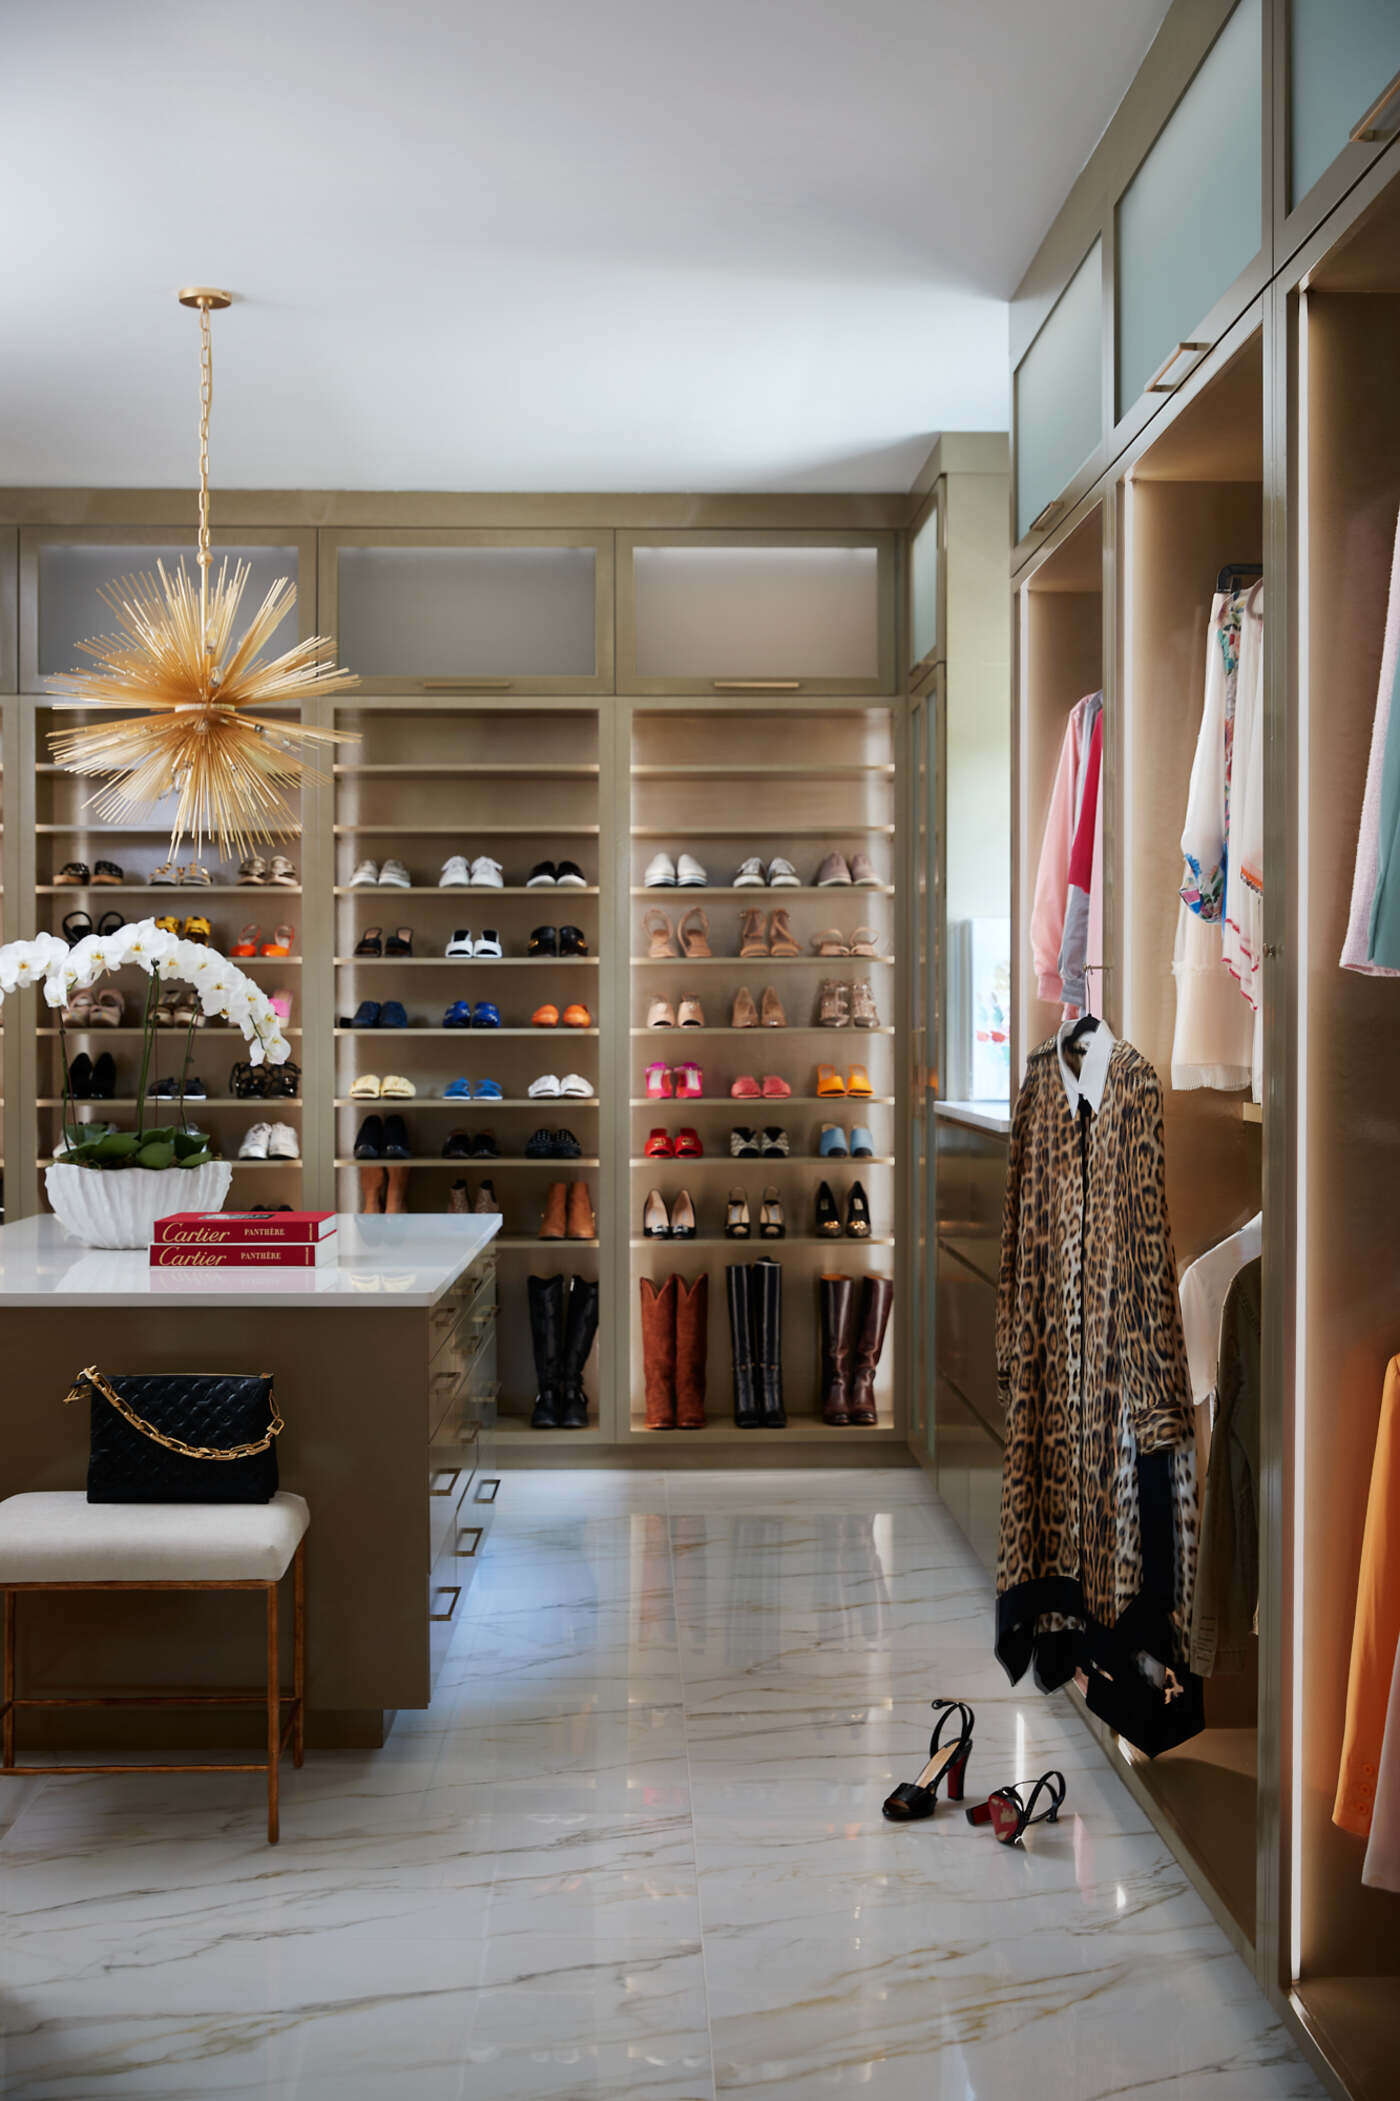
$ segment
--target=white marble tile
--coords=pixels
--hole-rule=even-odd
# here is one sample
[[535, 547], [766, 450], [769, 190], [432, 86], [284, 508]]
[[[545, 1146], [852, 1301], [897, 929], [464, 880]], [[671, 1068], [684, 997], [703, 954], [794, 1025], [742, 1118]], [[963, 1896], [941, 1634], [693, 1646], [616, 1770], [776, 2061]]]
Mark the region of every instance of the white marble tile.
[[[17, 1784], [0, 1836], [0, 2089], [20, 2101], [150, 2101], [206, 2095], [228, 2101], [706, 2101], [741, 2092], [784, 2101], [848, 2094], [866, 2101], [1105, 2101], [1314, 2101], [1318, 2091], [1221, 1932], [1065, 1701], [1010, 1686], [990, 1650], [990, 1586], [916, 1470], [535, 1473], [512, 1475], [430, 1710], [401, 1716], [383, 1752], [314, 1755], [284, 1782], [282, 1845], [265, 1847], [257, 1777], [71, 1778]], [[883, 1822], [882, 1797], [925, 1762], [933, 1691], [970, 1700], [978, 1713], [968, 1799], [1056, 1764], [1070, 1781], [1064, 1817], [1008, 1850], [950, 1805], [912, 1828]]]

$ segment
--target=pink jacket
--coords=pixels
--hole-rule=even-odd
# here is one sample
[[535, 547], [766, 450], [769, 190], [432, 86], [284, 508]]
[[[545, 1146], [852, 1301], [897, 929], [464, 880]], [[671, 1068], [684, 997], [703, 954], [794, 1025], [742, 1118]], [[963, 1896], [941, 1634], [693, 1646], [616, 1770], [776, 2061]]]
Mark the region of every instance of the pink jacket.
[[[1064, 996], [1060, 963], [1070, 885], [1070, 870], [1086, 775], [1088, 752], [1084, 732], [1099, 695], [1087, 696], [1075, 705], [1065, 729], [1043, 837], [1031, 916], [1031, 945], [1039, 998], [1059, 1002]], [[1102, 879], [1102, 825], [1095, 826], [1087, 949], [1090, 963], [1101, 963]]]

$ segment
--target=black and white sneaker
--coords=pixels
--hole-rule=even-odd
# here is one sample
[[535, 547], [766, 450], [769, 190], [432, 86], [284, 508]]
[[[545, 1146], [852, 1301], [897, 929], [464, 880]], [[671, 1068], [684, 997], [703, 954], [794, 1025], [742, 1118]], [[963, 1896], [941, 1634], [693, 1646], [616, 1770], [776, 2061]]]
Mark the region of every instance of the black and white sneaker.
[[527, 878], [526, 887], [554, 887], [558, 881], [558, 873], [555, 863], [548, 861], [543, 861], [533, 866]]
[[556, 873], [557, 884], [562, 887], [587, 887], [586, 878], [578, 864], [571, 860], [564, 860], [557, 864]]

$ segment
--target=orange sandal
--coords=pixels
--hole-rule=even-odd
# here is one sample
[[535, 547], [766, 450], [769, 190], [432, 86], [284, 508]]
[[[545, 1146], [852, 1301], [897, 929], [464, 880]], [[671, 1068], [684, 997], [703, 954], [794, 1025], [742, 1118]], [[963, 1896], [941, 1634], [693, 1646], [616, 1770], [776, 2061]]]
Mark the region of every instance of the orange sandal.
[[554, 1027], [559, 1024], [560, 1014], [558, 1007], [550, 1002], [538, 1006], [531, 1018], [531, 1025], [535, 1027]]
[[873, 1094], [873, 1089], [866, 1068], [861, 1065], [853, 1065], [849, 1072], [846, 1091], [852, 1096], [870, 1098]]
[[817, 1092], [819, 1097], [845, 1095], [846, 1087], [839, 1073], [832, 1067], [821, 1064], [818, 1068]]
[[291, 954], [296, 930], [289, 924], [281, 923], [275, 928], [272, 942], [262, 945], [261, 954], [265, 957], [284, 957]]
[[562, 1017], [564, 1026], [579, 1029], [592, 1027], [592, 1018], [587, 1006], [580, 1003], [570, 1003], [565, 1009]]
[[231, 957], [256, 956], [263, 931], [260, 926], [254, 923], [248, 923], [240, 931], [237, 941], [231, 946], [229, 953]]

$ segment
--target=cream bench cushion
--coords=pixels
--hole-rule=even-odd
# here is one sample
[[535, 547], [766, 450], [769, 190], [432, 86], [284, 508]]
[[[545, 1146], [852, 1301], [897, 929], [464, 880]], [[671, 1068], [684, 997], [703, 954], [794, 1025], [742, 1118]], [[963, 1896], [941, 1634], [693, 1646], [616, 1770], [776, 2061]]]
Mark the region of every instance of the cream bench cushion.
[[309, 1506], [300, 1495], [279, 1491], [267, 1504], [91, 1504], [82, 1491], [22, 1493], [0, 1501], [0, 1585], [122, 1582], [277, 1582], [285, 1572], [309, 1524]]

